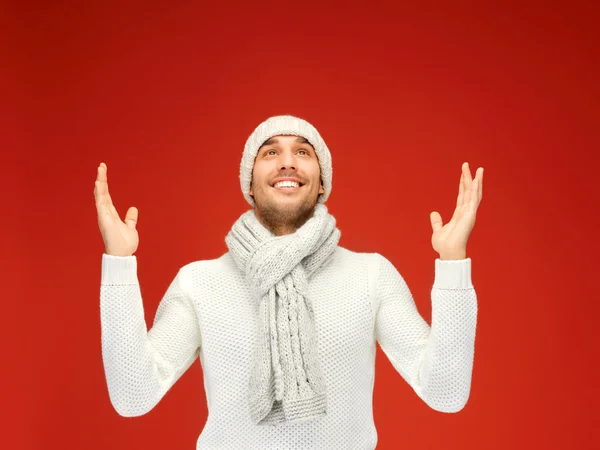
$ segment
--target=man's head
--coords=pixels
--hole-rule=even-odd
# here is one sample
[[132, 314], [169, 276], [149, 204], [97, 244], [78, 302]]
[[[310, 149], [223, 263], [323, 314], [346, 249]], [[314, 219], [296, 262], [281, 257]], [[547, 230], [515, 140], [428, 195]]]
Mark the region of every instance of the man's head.
[[317, 203], [324, 203], [331, 190], [331, 156], [323, 140], [315, 128], [304, 120], [291, 116], [275, 116], [260, 124], [249, 138], [246, 144], [240, 170], [240, 179], [244, 196], [255, 209], [255, 213], [261, 222], [276, 234], [286, 234], [294, 231], [305, 223], [313, 214]]

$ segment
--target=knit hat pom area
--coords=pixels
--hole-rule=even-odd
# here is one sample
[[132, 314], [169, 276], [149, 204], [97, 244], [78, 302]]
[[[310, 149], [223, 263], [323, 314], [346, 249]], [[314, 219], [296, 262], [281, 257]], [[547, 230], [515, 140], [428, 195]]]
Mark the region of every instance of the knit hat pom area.
[[266, 140], [276, 135], [293, 135], [306, 138], [314, 148], [317, 155], [321, 173], [321, 179], [325, 192], [318, 197], [318, 203], [324, 203], [330, 195], [332, 187], [332, 164], [330, 151], [316, 128], [304, 119], [290, 115], [279, 115], [270, 117], [259, 125], [248, 138], [245, 145], [240, 166], [240, 183], [243, 195], [252, 207], [256, 206], [253, 197], [249, 194], [251, 185], [254, 162], [259, 149]]

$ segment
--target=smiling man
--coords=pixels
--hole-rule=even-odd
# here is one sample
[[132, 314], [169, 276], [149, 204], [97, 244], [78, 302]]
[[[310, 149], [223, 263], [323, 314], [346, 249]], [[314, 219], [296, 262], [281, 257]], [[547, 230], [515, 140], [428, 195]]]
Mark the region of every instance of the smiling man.
[[265, 141], [259, 149], [255, 159], [249, 195], [254, 199], [256, 216], [263, 225], [272, 230], [277, 235], [289, 234], [302, 226], [313, 214], [316, 204], [317, 197], [325, 192], [321, 181], [319, 163], [315, 149], [306, 138], [292, 135], [272, 137]]
[[151, 330], [146, 329], [135, 255], [138, 241], [136, 208], [131, 207], [122, 223], [109, 196], [104, 163], [99, 166], [95, 192], [99, 223], [106, 248], [102, 261], [101, 312], [103, 360], [110, 399], [117, 412], [125, 417], [145, 414], [153, 408], [194, 361], [201, 360], [209, 415], [197, 442], [197, 449], [375, 449], [378, 438], [373, 418], [376, 342], [402, 378], [430, 408], [447, 413], [460, 411], [467, 403], [471, 385], [478, 300], [471, 279], [471, 259], [466, 257], [466, 244], [482, 194], [483, 169], [472, 179], [467, 163], [463, 164], [456, 209], [451, 220], [444, 227], [438, 212], [431, 212], [432, 244], [440, 256], [434, 262], [435, 276], [431, 291], [432, 311], [431, 327], [420, 315], [406, 282], [391, 262], [379, 253], [358, 253], [338, 245], [341, 234], [325, 203], [332, 190], [332, 164], [330, 151], [315, 126], [300, 118], [287, 115], [271, 117], [259, 125], [246, 141], [240, 166], [241, 191], [252, 208], [241, 214], [225, 238], [229, 250], [218, 259], [193, 261], [180, 269], [161, 300]]

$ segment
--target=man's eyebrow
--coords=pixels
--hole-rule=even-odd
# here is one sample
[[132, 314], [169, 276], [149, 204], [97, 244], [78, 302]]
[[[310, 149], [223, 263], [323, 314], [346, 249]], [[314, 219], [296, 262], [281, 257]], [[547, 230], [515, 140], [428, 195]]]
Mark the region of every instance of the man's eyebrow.
[[274, 144], [279, 142], [278, 141], [278, 140], [274, 138], [270, 138], [268, 139], [262, 143], [261, 147], [268, 145]]
[[[270, 138], [263, 142], [264, 143], [260, 146], [262, 147], [268, 145], [277, 144], [279, 143], [278, 139], [274, 138]], [[296, 143], [307, 144], [312, 145], [306, 138], [302, 137], [297, 137], [294, 142]]]

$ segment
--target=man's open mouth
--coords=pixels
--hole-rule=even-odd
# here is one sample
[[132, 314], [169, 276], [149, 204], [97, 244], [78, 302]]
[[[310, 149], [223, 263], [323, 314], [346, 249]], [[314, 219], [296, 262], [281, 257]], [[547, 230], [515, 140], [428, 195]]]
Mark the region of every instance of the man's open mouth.
[[274, 184], [272, 187], [279, 190], [289, 190], [291, 191], [296, 190], [303, 186], [303, 184], [298, 182], [290, 181], [282, 181]]

